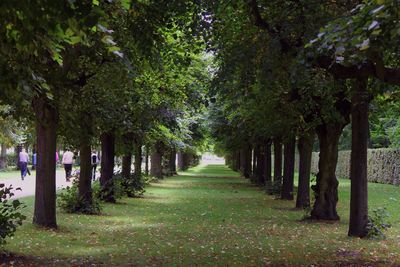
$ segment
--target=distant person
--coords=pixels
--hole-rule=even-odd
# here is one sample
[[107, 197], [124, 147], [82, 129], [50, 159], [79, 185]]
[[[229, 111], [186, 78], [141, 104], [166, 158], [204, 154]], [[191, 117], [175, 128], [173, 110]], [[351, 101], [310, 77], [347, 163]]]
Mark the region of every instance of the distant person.
[[19, 164], [21, 172], [21, 178], [23, 181], [28, 172], [28, 167], [27, 169], [28, 161], [29, 157], [25, 150], [26, 149], [22, 149], [22, 150], [19, 154]]
[[59, 159], [59, 155], [57, 151], [55, 153], [56, 165], [58, 163]]
[[67, 148], [63, 155], [62, 162], [62, 163], [64, 166], [65, 171], [66, 175], [66, 181], [69, 182], [70, 180], [72, 169], [73, 160], [74, 154], [68, 149]]
[[99, 158], [95, 151], [93, 151], [91, 156], [92, 170], [92, 178], [94, 182], [96, 178], [96, 173], [97, 165], [99, 162]]
[[36, 169], [37, 161], [37, 154], [35, 151], [32, 155], [32, 170], [35, 170]]

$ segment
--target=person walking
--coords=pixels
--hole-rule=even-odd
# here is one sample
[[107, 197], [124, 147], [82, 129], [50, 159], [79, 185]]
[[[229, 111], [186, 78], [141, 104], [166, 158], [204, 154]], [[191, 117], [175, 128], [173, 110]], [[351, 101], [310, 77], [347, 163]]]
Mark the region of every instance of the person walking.
[[64, 166], [65, 171], [66, 175], [66, 181], [69, 182], [70, 180], [72, 169], [73, 160], [74, 154], [68, 149], [67, 148], [63, 155], [62, 162], [62, 163]]
[[21, 172], [21, 178], [23, 181], [26, 175], [27, 175], [28, 169], [28, 161], [29, 157], [25, 150], [26, 149], [22, 149], [20, 153], [19, 154], [19, 164]]
[[97, 165], [99, 162], [99, 158], [95, 151], [92, 151], [91, 159], [92, 167], [92, 178], [94, 182], [96, 178], [96, 171]]

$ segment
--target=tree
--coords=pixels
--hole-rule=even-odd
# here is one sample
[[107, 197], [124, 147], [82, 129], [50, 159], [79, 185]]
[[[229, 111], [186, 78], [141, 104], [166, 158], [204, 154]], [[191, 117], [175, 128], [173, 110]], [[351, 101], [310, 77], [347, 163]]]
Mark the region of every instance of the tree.
[[[370, 97], [368, 90], [368, 78], [373, 77], [387, 83], [400, 85], [400, 70], [393, 66], [392, 55], [398, 55], [398, 50], [393, 41], [399, 38], [399, 33], [392, 30], [394, 25], [398, 25], [396, 11], [399, 5], [397, 1], [368, 1], [359, 5], [354, 9], [348, 15], [331, 22], [320, 32], [319, 37], [309, 44], [318, 43], [318, 51], [317, 64], [327, 69], [334, 75], [343, 79], [353, 79], [352, 98], [352, 149], [350, 178], [352, 182], [351, 187], [351, 199], [349, 235], [363, 237], [367, 235], [368, 209], [367, 176], [368, 119], [368, 108]], [[347, 35], [349, 31], [355, 33], [350, 39]]]

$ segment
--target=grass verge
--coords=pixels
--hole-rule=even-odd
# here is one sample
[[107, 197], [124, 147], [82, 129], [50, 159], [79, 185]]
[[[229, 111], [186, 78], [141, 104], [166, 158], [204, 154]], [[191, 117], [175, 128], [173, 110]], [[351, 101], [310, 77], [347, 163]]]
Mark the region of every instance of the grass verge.
[[321, 266], [400, 265], [400, 215], [398, 197], [400, 188], [388, 185], [369, 184], [370, 207], [386, 206], [391, 214], [393, 228], [389, 230], [388, 239], [383, 241], [373, 241], [347, 237], [347, 231], [349, 207], [349, 180], [340, 180], [340, 196], [338, 210], [342, 220], [337, 223], [313, 223], [300, 221], [304, 211], [293, 210], [294, 202], [288, 201], [276, 200], [222, 165], [198, 166], [175, 177], [168, 178], [150, 186], [143, 198], [125, 199], [114, 205], [106, 205], [102, 216], [75, 215], [58, 213], [59, 229], [55, 231], [39, 229], [31, 224], [33, 205], [33, 198], [24, 198], [28, 220], [16, 233], [5, 249], [14, 254], [14, 265], [81, 266], [96, 265], [137, 266], [256, 266], [267, 265], [308, 266], [312, 264]]

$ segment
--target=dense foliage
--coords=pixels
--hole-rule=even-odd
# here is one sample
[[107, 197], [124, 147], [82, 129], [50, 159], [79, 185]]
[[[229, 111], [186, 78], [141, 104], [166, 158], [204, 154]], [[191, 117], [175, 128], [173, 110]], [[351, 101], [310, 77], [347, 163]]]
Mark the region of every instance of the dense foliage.
[[[22, 225], [22, 222], [27, 218], [23, 215], [22, 210], [25, 206], [23, 203], [16, 199], [12, 200], [10, 198], [14, 196], [14, 189], [12, 186], [5, 186], [3, 182], [0, 186], [0, 247], [6, 243], [6, 238], [12, 237], [17, 229], [18, 226]], [[15, 190], [21, 190], [20, 188], [16, 188]]]

